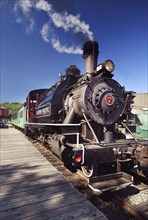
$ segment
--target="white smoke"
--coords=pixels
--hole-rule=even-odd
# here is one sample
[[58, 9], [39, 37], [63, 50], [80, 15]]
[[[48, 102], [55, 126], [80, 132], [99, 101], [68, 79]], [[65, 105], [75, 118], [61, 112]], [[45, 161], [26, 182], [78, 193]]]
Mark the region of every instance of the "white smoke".
[[35, 7], [40, 10], [44, 10], [44, 11], [48, 12], [52, 9], [52, 5], [47, 2], [44, 0], [40, 0], [36, 2]]
[[43, 40], [46, 42], [49, 42], [48, 36], [49, 34], [49, 26], [47, 22], [46, 24], [44, 24], [40, 32]]
[[23, 25], [23, 19], [19, 12], [21, 10], [23, 14], [27, 21], [28, 26], [27, 24], [26, 26], [26, 32], [27, 34], [32, 32], [33, 31], [35, 26], [35, 22], [31, 15], [30, 16], [31, 12], [31, 11], [33, 7], [33, 1], [29, 0], [18, 0], [14, 6], [14, 12], [16, 16], [16, 22], [18, 23], [22, 23]]
[[16, 14], [18, 13], [19, 9], [21, 9], [24, 15], [27, 17], [29, 16], [30, 11], [33, 6], [32, 2], [33, 3], [31, 0], [18, 0], [15, 4], [14, 6], [14, 10]]
[[35, 25], [35, 21], [31, 18], [29, 20], [29, 24], [26, 28], [26, 33], [31, 33], [33, 30]]
[[61, 44], [58, 39], [52, 39], [52, 45], [54, 49], [55, 49], [60, 53], [75, 54], [82, 54], [82, 51], [80, 47], [78, 47], [72, 46], [68, 47], [64, 45], [61, 45]]
[[57, 30], [55, 28], [61, 28], [65, 31], [67, 32], [71, 32], [75, 34], [80, 34], [85, 37], [85, 39], [94, 40], [93, 33], [90, 29], [89, 25], [85, 23], [86, 22], [80, 20], [80, 15], [75, 16], [66, 12], [62, 12], [62, 13], [57, 12], [52, 8], [52, 4], [50, 4], [45, 0], [17, 0], [14, 7], [14, 11], [16, 16], [16, 21], [23, 24], [23, 20], [21, 16], [20, 18], [19, 12], [21, 11], [24, 17], [24, 18], [28, 20], [29, 24], [26, 28], [26, 32], [32, 32], [35, 25], [35, 22], [32, 16], [32, 12], [33, 10], [38, 11], [42, 11], [46, 12], [49, 18], [49, 20], [54, 26], [54, 30], [50, 27], [49, 22], [46, 22], [42, 27], [40, 31], [41, 36], [44, 41], [48, 43], [51, 43], [52, 47], [61, 53], [76, 54], [80, 54], [81, 48], [82, 47], [68, 46], [61, 44], [57, 36], [55, 39], [55, 34], [56, 36], [58, 35], [53, 33]]
[[55, 26], [59, 28], [60, 27], [64, 29], [65, 31], [69, 31], [71, 30], [75, 33], [81, 33], [85, 35], [91, 40], [93, 40], [93, 34], [89, 29], [89, 25], [84, 22], [85, 21], [80, 21], [80, 17], [79, 15], [75, 16], [71, 14], [68, 15], [67, 12], [63, 12], [65, 13], [52, 13], [50, 16]]

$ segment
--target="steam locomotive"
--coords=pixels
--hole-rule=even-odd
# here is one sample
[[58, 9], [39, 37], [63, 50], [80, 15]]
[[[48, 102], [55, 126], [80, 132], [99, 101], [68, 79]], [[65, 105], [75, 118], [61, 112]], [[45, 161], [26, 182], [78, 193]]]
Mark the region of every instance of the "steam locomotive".
[[[31, 91], [28, 95], [24, 106], [19, 110], [17, 118], [12, 123], [24, 130], [26, 135], [34, 139], [37, 139], [48, 146], [52, 152], [58, 156], [67, 166], [82, 170], [85, 176], [89, 178], [89, 186], [94, 190], [100, 192], [120, 187], [125, 187], [131, 184], [133, 179], [129, 173], [132, 168], [138, 172], [141, 170], [147, 174], [148, 168], [148, 141], [136, 138], [131, 132], [128, 127], [128, 122], [131, 116], [131, 105], [135, 96], [134, 92], [125, 90], [118, 82], [113, 79], [114, 64], [111, 60], [107, 60], [103, 63], [97, 65], [98, 53], [98, 43], [95, 41], [87, 41], [83, 47], [83, 56], [85, 65], [86, 73], [80, 76], [80, 71], [74, 64], [66, 69], [66, 75], [60, 75], [59, 81], [49, 89], [40, 89]], [[133, 137], [130, 139], [126, 139], [125, 130], [129, 131]]]

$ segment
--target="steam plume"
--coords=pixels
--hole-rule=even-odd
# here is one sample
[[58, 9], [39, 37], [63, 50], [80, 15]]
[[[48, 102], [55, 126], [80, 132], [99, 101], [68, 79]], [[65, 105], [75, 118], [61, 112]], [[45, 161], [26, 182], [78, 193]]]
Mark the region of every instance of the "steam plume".
[[[53, 33], [56, 31], [56, 28], [61, 28], [65, 31], [67, 32], [71, 32], [75, 34], [81, 34], [86, 39], [93, 40], [93, 33], [90, 29], [89, 25], [84, 22], [86, 21], [81, 21], [80, 19], [80, 15], [75, 16], [71, 14], [68, 14], [68, 12], [60, 12], [62, 13], [57, 12], [53, 9], [52, 4], [49, 3], [45, 0], [17, 0], [14, 6], [14, 10], [16, 17], [16, 21], [23, 24], [23, 20], [21, 16], [20, 17], [20, 13], [21, 11], [25, 19], [27, 19], [29, 23], [28, 27], [26, 27], [26, 31], [28, 32], [32, 31], [35, 25], [35, 22], [32, 15], [33, 15], [32, 11], [42, 11], [46, 12], [49, 18], [49, 21], [42, 25], [42, 27], [40, 31], [41, 36], [44, 41], [51, 44], [53, 48], [57, 50], [58, 52], [62, 53], [64, 52], [69, 54], [74, 53], [72, 54], [77, 54], [81, 53], [81, 47], [69, 46], [68, 46], [61, 44], [57, 37], [55, 39], [55, 34], [56, 36], [58, 35]], [[49, 22], [50, 21], [54, 25], [54, 29], [50, 27]]]

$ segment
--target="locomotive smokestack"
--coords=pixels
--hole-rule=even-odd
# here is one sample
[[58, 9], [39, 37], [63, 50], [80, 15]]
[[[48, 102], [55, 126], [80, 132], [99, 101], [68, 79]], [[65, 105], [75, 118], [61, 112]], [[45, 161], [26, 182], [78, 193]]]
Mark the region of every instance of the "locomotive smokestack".
[[88, 73], [90, 76], [96, 69], [97, 65], [98, 51], [99, 53], [98, 48], [98, 43], [95, 41], [88, 41], [84, 44], [83, 49], [83, 56], [85, 64], [85, 69], [87, 74]]

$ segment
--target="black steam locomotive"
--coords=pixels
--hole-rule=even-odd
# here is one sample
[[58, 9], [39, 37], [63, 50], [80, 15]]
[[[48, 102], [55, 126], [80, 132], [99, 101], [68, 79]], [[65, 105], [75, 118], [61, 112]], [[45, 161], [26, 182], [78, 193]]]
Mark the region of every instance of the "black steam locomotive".
[[80, 75], [80, 71], [74, 64], [67, 68], [65, 76], [60, 75], [60, 80], [49, 89], [43, 90], [35, 90], [30, 92], [26, 101], [26, 116], [25, 131], [27, 135], [39, 140], [50, 147], [51, 151], [63, 160], [67, 166], [72, 166], [81, 169], [85, 176], [89, 177], [89, 184], [92, 189], [98, 191], [102, 191], [119, 187], [124, 187], [132, 183], [132, 178], [129, 174], [130, 170], [135, 168], [138, 172], [142, 169], [143, 172], [147, 173], [148, 165], [148, 142], [144, 140], [140, 140], [136, 138], [127, 139], [125, 133], [126, 128], [131, 133], [127, 125], [131, 114], [131, 104], [133, 103], [134, 93], [130, 91], [126, 91], [118, 82], [113, 79], [114, 64], [111, 60], [107, 60], [99, 65], [97, 65], [98, 51], [98, 43], [94, 41], [89, 41], [84, 44], [83, 51], [83, 55], [86, 71], [85, 75]]

